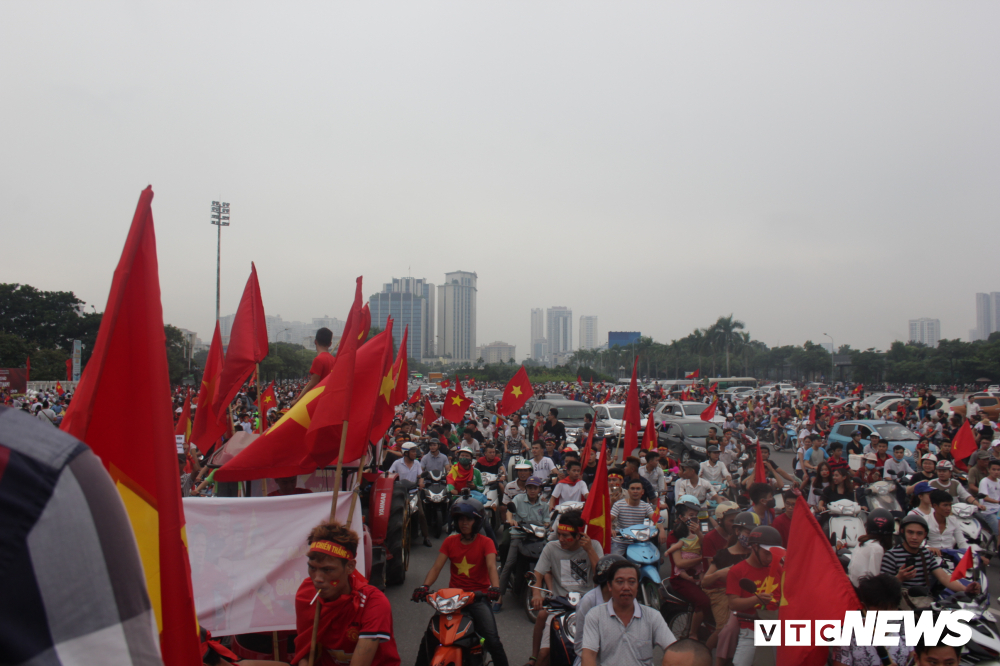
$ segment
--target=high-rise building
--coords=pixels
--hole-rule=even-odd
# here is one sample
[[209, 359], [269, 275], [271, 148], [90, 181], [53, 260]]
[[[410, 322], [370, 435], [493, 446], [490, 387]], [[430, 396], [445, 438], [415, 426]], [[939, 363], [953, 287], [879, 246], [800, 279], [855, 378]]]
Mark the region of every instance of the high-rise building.
[[482, 358], [486, 364], [505, 363], [515, 358], [515, 345], [497, 341], [477, 348], [476, 359]]
[[581, 350], [588, 350], [595, 349], [598, 345], [597, 331], [598, 321], [598, 316], [580, 316], [579, 344]]
[[544, 362], [548, 352], [547, 341], [545, 334], [545, 321], [543, 308], [531, 308], [531, 346], [530, 357], [537, 362]]
[[977, 293], [975, 297], [976, 299], [976, 340], [986, 340], [995, 329], [995, 319], [993, 311], [993, 299], [991, 294], [981, 293]]
[[407, 355], [409, 359], [419, 362], [426, 356], [433, 356], [434, 308], [434, 286], [422, 278], [393, 278], [391, 283], [384, 283], [382, 291], [370, 297], [369, 302], [373, 326], [384, 328], [387, 317], [393, 317], [393, 338], [397, 345], [401, 341], [405, 328], [409, 327], [407, 342]]
[[436, 355], [459, 360], [473, 360], [476, 346], [476, 314], [477, 274], [473, 272], [458, 271], [445, 274], [445, 282], [437, 287], [438, 313]]
[[940, 323], [939, 319], [922, 318], [909, 321], [909, 341], [921, 343], [933, 348], [936, 348], [940, 339]]
[[1000, 331], [1000, 292], [990, 292], [990, 304], [993, 317], [991, 327], [991, 333], [993, 332]]
[[562, 306], [556, 306], [546, 310], [547, 326], [547, 338], [549, 345], [549, 355], [572, 353], [573, 349], [572, 322], [572, 310]]

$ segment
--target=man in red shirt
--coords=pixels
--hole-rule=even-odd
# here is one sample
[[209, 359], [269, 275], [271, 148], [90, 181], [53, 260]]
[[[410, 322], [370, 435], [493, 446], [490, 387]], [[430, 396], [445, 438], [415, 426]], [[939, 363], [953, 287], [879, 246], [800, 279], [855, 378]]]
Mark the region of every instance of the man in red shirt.
[[293, 405], [297, 402], [327, 376], [332, 369], [336, 358], [330, 352], [333, 334], [330, 329], [324, 327], [317, 330], [314, 342], [317, 354], [310, 368], [310, 378], [305, 386], [291, 403]]
[[784, 506], [784, 511], [774, 519], [772, 525], [780, 533], [784, 547], [787, 548], [791, 522], [797, 502], [799, 496], [795, 490], [790, 489], [783, 492], [782, 495]]
[[706, 572], [713, 559], [718, 551], [729, 547], [729, 541], [733, 534], [733, 521], [740, 512], [738, 504], [731, 502], [722, 502], [716, 507], [715, 516], [717, 526], [703, 537], [701, 544], [702, 556], [704, 560], [703, 567]]
[[[492, 656], [495, 666], [508, 666], [508, 661], [498, 633], [491, 602], [499, 600], [499, 579], [496, 563], [496, 548], [493, 540], [479, 533], [483, 522], [481, 507], [478, 502], [459, 498], [452, 507], [451, 514], [458, 532], [449, 536], [443, 541], [437, 560], [426, 576], [423, 586], [416, 588], [413, 594], [413, 601], [424, 601], [446, 563], [450, 563], [450, 588], [457, 588], [469, 592], [484, 592], [484, 596], [462, 610], [473, 619], [477, 634], [484, 638], [486, 647]], [[429, 630], [421, 643], [415, 666], [427, 666], [438, 644]]]
[[[300, 585], [295, 601], [297, 632], [295, 643], [296, 651], [290, 663], [299, 666], [305, 666], [310, 663], [321, 666], [399, 666], [400, 660], [393, 635], [392, 609], [385, 595], [365, 579], [356, 569], [357, 534], [337, 522], [325, 522], [312, 529], [307, 541], [310, 546], [308, 557], [308, 577]], [[316, 609], [315, 604], [319, 604], [320, 613], [318, 626], [315, 659], [310, 662], [311, 643]]]
[[[779, 558], [785, 556], [780, 534], [774, 527], [760, 525], [750, 532], [748, 542], [751, 552], [747, 559], [732, 565], [726, 579], [726, 589], [730, 610], [735, 613], [740, 625], [739, 639], [732, 660], [734, 666], [750, 666], [755, 659], [754, 634], [754, 622], [757, 618], [757, 610], [760, 606], [767, 610], [778, 610], [781, 599], [780, 587], [783, 569]], [[745, 578], [754, 583], [757, 593], [748, 592], [740, 586], [740, 581]]]

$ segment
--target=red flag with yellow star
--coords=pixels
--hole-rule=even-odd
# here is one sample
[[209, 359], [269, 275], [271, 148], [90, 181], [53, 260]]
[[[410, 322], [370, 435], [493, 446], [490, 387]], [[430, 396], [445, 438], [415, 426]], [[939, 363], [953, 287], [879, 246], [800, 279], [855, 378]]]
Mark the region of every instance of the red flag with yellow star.
[[[153, 192], [149, 186], [142, 193], [116, 270], [91, 356], [60, 428], [88, 444], [104, 465], [119, 492], [134, 533], [158, 630], [162, 662], [171, 666], [201, 664], [197, 626], [182, 507], [160, 291], [156, 245], [151, 206]], [[123, 395], [127, 395], [128, 410], [122, 408]]]
[[220, 422], [212, 407], [215, 395], [218, 389], [223, 367], [223, 360], [221, 336], [219, 323], [217, 322], [203, 372], [203, 377], [197, 398], [196, 408], [191, 440], [202, 452], [207, 454], [210, 449], [228, 429], [228, 425]]
[[[408, 372], [406, 350], [408, 335], [408, 326], [404, 331], [395, 362], [389, 367], [390, 373], [381, 383], [371, 426], [369, 438], [374, 441], [380, 439], [389, 428], [395, 413], [395, 407], [405, 401], [407, 397], [407, 387], [406, 376]], [[391, 362], [391, 340], [388, 351]]]
[[586, 524], [586, 532], [589, 537], [601, 544], [604, 552], [610, 552], [612, 538], [611, 519], [611, 500], [606, 461], [607, 446], [606, 439], [602, 444], [598, 462], [596, 475], [582, 513], [582, 517]]
[[472, 404], [472, 400], [463, 396], [454, 390], [449, 390], [447, 394], [442, 407], [441, 416], [449, 421], [456, 423], [463, 420], [466, 412]]
[[644, 433], [642, 442], [641, 449], [649, 451], [658, 448], [658, 437], [654, 419], [654, 414], [655, 410], [651, 409], [646, 421]]
[[[351, 328], [346, 328], [332, 370], [319, 384], [307, 393], [273, 426], [217, 471], [215, 478], [221, 481], [234, 481], [291, 476], [310, 473], [331, 463], [338, 455], [344, 421], [348, 419], [348, 437], [345, 458], [352, 461], [361, 456], [350, 457], [352, 441], [364, 441], [364, 435], [354, 436], [355, 430], [367, 432], [374, 399], [363, 401], [364, 394], [358, 390], [363, 372], [370, 372], [375, 362], [381, 363], [383, 350], [376, 342], [380, 335], [358, 350], [357, 325], [361, 325], [361, 281], [359, 277], [352, 314], [347, 318]], [[365, 388], [375, 392], [369, 381]]]
[[505, 416], [517, 412], [534, 394], [527, 374], [523, 364], [505, 387], [500, 403], [497, 407], [497, 413]]
[[265, 317], [255, 266], [251, 261], [251, 273], [246, 284], [245, 289], [233, 320], [230, 338], [226, 351], [223, 371], [219, 381], [219, 389], [214, 398], [212, 405], [218, 421], [229, 423], [228, 408], [256, 366], [268, 355], [269, 348]]
[[263, 412], [260, 419], [260, 433], [267, 429], [267, 414], [269, 410], [278, 406], [277, 398], [274, 389], [275, 382], [273, 380], [268, 387], [263, 392], [260, 398], [260, 403]]
[[638, 437], [638, 431], [641, 425], [641, 415], [637, 384], [637, 367], [638, 357], [635, 357], [629, 389], [627, 395], [623, 417], [624, 436], [623, 434], [624, 457], [628, 458], [639, 444]]
[[432, 424], [437, 420], [438, 416], [435, 412], [433, 406], [430, 401], [429, 397], [425, 397], [424, 402], [422, 416], [421, 432], [426, 433]]

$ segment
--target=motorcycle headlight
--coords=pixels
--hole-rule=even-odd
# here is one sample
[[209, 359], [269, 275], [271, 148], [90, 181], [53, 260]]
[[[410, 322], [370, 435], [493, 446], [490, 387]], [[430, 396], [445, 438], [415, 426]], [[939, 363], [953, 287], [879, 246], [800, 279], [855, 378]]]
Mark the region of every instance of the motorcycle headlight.
[[573, 612], [564, 617], [563, 623], [566, 634], [569, 639], [575, 642], [576, 631], [575, 612]]
[[542, 526], [532, 524], [528, 526], [535, 537], [541, 538], [545, 537], [546, 533], [546, 529]]
[[876, 491], [878, 495], [883, 496], [890, 494], [890, 487], [887, 485], [885, 485], [878, 487]]
[[644, 528], [640, 529], [634, 530], [630, 534], [638, 541], [644, 542], [649, 540], [650, 536], [650, 528]]
[[442, 613], [451, 613], [457, 611], [460, 607], [460, 597], [459, 595], [444, 598], [440, 597], [433, 599], [431, 605], [438, 611]]

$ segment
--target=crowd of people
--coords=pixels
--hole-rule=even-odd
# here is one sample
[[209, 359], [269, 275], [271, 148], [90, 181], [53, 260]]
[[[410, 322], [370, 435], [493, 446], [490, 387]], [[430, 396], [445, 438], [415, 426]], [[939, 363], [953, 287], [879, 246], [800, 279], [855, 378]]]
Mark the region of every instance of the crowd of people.
[[[524, 524], [543, 525], [550, 532], [533, 570], [530, 602], [537, 614], [528, 666], [549, 666], [552, 619], [544, 606], [546, 596], [577, 594], [575, 664], [652, 664], [654, 645], [664, 649], [663, 664], [752, 664], [759, 655], [753, 644], [753, 620], [776, 618], [782, 596], [781, 571], [795, 511], [813, 510], [822, 520], [838, 500], [860, 501], [858, 487], [892, 480], [903, 514], [876, 509], [867, 514], [866, 532], [845, 570], [865, 610], [900, 608], [908, 590], [937, 588], [976, 595], [977, 582], [951, 579], [945, 561], [970, 547], [950, 508], [960, 500], [976, 507], [978, 517], [995, 536], [1000, 508], [1000, 461], [994, 457], [994, 423], [969, 400], [964, 414], [929, 408], [939, 401], [928, 388], [913, 390], [891, 413], [871, 409], [864, 388], [845, 385], [826, 390], [766, 391], [721, 394], [704, 385], [687, 386], [672, 395], [653, 382], [638, 392], [643, 419], [662, 401], [683, 399], [711, 404], [718, 416], [706, 438], [705, 461], [685, 457], [658, 438], [657, 445], [619, 457], [621, 436], [592, 437], [593, 451], [581, 451], [597, 424], [589, 413], [578, 432], [568, 433], [556, 407], [538, 414], [529, 402], [520, 413], [502, 418], [486, 404], [474, 407], [456, 422], [423, 419], [421, 402], [403, 404], [382, 441], [374, 468], [423, 490], [429, 472], [444, 474], [450, 499], [448, 531], [412, 599], [424, 602], [447, 568], [448, 586], [477, 594], [464, 609], [496, 666], [509, 666], [495, 618], [514, 591], [511, 578]], [[319, 525], [308, 535], [308, 574], [297, 593], [298, 632], [292, 664], [326, 664], [391, 666], [400, 663], [389, 600], [355, 568], [360, 531], [332, 522]], [[687, 623], [670, 625], [658, 609], [640, 602], [641, 567], [626, 556], [629, 542], [621, 532], [637, 525], [654, 525], [668, 580], [661, 589], [688, 599], [693, 610]], [[278, 405], [261, 413], [257, 408], [257, 385], [246, 386], [233, 404], [233, 431], [257, 432], [273, 423], [333, 366], [322, 329], [317, 337], [317, 356], [308, 379], [277, 385]], [[585, 503], [598, 475], [608, 479], [613, 536], [607, 551], [592, 537], [577, 505]], [[873, 429], [866, 443], [857, 429], [846, 444], [827, 439], [837, 423], [845, 421], [892, 422], [920, 437], [913, 450], [881, 440]], [[624, 403], [628, 387], [578, 382], [534, 386], [535, 394], [559, 392], [568, 399], [595, 405]], [[207, 496], [213, 493], [212, 470], [193, 449], [178, 455], [182, 493]], [[6, 404], [58, 425], [71, 394], [40, 393], [29, 399], [5, 399]], [[895, 663], [942, 664], [959, 655], [952, 647], [920, 645], [915, 651], [901, 644], [888, 652]], [[875, 650], [854, 644], [831, 650], [831, 663], [847, 665], [885, 663]], [[968, 418], [977, 450], [957, 460], [951, 444]], [[487, 521], [480, 495], [488, 490], [483, 475], [493, 475], [499, 499], [496, 521]], [[759, 437], [771, 442], [759, 447], [766, 481], [741, 472]], [[431, 664], [440, 640], [429, 632], [419, 646], [417, 666]], [[770, 458], [771, 446], [795, 452], [792, 470], [783, 469]], [[305, 492], [292, 477], [277, 480], [276, 496]], [[417, 514], [423, 547], [435, 547], [422, 507]], [[174, 408], [179, 416], [186, 391], [176, 390]], [[598, 451], [607, 446], [607, 467], [600, 467]]]

